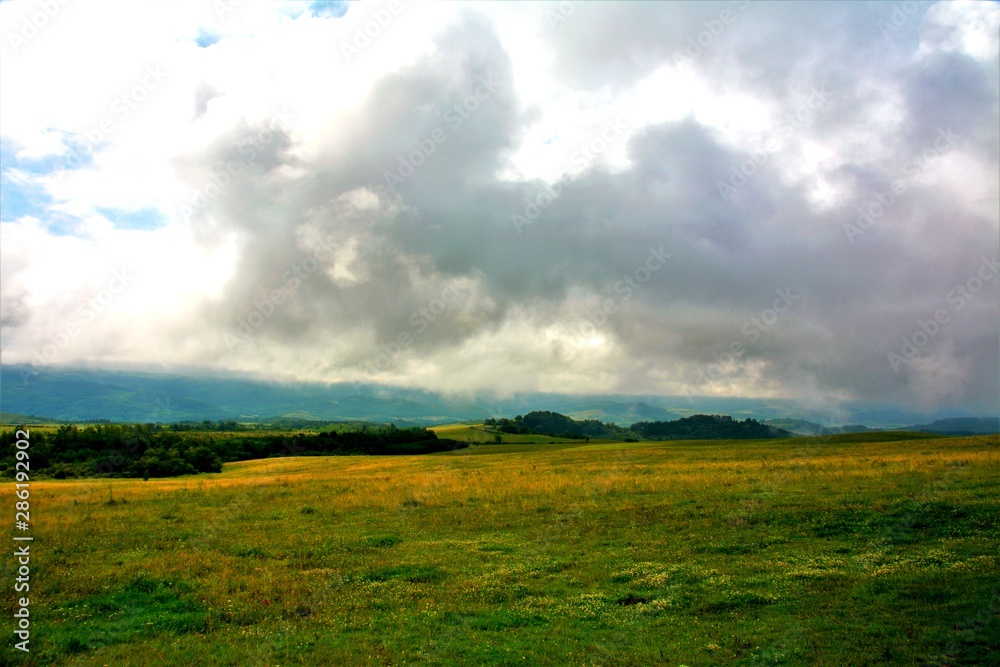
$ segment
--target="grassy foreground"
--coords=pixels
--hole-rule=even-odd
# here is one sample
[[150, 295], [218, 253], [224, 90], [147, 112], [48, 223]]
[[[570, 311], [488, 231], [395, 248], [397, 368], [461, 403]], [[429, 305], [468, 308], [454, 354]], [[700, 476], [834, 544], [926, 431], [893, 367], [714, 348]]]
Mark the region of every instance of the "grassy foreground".
[[[727, 441], [612, 444], [490, 445], [422, 457], [285, 458], [227, 464], [223, 473], [162, 480], [69, 480], [32, 483], [32, 653], [15, 652], [10, 630], [1, 664], [68, 665], [781, 665], [996, 665], [1000, 634], [1000, 438], [928, 438], [887, 434], [770, 441]], [[16, 564], [10, 555], [2, 561], [8, 587], [4, 612], [11, 631]]]

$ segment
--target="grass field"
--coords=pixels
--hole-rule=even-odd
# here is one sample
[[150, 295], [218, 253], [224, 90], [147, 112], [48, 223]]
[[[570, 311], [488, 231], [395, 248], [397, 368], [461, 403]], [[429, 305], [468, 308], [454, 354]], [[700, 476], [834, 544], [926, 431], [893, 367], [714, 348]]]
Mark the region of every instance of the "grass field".
[[[32, 653], [4, 650], [3, 664], [64, 665], [831, 665], [991, 665], [1000, 641], [1000, 438], [930, 438], [914, 435], [868, 434], [811, 439], [610, 444], [488, 445], [423, 457], [285, 458], [227, 464], [221, 474], [159, 480], [76, 480], [32, 482]], [[3, 560], [8, 590], [5, 613], [12, 630], [14, 558]]]
[[[564, 443], [582, 444], [584, 441], [580, 439], [566, 438], [545, 435], [523, 434], [513, 434], [501, 433], [490, 430], [485, 430], [482, 425], [458, 424], [439, 426], [431, 428], [439, 438], [451, 439], [471, 443], [495, 444], [495, 436], [500, 435], [502, 444], [541, 444]], [[589, 442], [607, 442], [609, 441], [592, 440]]]

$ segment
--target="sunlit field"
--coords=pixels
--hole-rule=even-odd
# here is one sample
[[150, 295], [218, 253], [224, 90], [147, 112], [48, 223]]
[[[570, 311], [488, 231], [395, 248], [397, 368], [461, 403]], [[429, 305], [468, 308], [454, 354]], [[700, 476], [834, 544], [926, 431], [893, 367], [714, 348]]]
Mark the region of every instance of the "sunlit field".
[[439, 438], [451, 439], [469, 443], [488, 444], [496, 444], [496, 437], [501, 438], [501, 443], [530, 444], [543, 444], [568, 443], [581, 444], [581, 439], [564, 438], [545, 435], [500, 433], [493, 430], [488, 430], [481, 425], [454, 424], [432, 428]]
[[[161, 480], [69, 480], [32, 483], [32, 652], [4, 651], [6, 665], [763, 665], [994, 665], [1000, 636], [1000, 440], [996, 436], [957, 438], [879, 434], [767, 441], [723, 441], [610, 444], [481, 445], [431, 456], [286, 458], [225, 464], [223, 473]], [[14, 559], [4, 559], [6, 581], [14, 581]]]

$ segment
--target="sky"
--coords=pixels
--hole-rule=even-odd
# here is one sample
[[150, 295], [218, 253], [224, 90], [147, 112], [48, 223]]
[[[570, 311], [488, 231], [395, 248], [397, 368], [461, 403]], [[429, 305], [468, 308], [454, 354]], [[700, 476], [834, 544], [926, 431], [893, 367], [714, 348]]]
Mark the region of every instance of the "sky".
[[205, 369], [279, 380], [375, 382], [462, 394], [506, 395], [521, 391], [766, 397], [823, 407], [859, 400], [921, 408], [996, 412], [1000, 397], [1000, 168], [1000, 4], [975, 2], [381, 2], [11, 0], [0, 4], [0, 358], [7, 364]]

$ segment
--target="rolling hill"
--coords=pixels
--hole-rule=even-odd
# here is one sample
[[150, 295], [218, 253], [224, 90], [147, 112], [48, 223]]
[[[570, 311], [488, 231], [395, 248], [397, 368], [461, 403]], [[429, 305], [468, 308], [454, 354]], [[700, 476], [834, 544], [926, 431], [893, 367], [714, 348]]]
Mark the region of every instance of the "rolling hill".
[[213, 420], [268, 421], [284, 417], [305, 420], [350, 420], [422, 425], [477, 421], [487, 418], [541, 411], [557, 412], [578, 421], [593, 420], [625, 426], [644, 421], [667, 421], [698, 414], [726, 414], [740, 420], [799, 420], [799, 429], [772, 422], [773, 426], [802, 433], [811, 425], [854, 423], [870, 428], [897, 428], [920, 423], [936, 428], [933, 420], [977, 416], [951, 412], [925, 414], [887, 405], [844, 403], [831, 412], [804, 407], [791, 400], [709, 397], [630, 395], [582, 395], [551, 393], [521, 393], [509, 396], [456, 397], [430, 391], [374, 384], [348, 383], [323, 384], [267, 381], [240, 375], [213, 373], [201, 370], [180, 372], [2, 365], [0, 369], [0, 408], [3, 412], [66, 421], [108, 420], [138, 422], [165, 422]]

